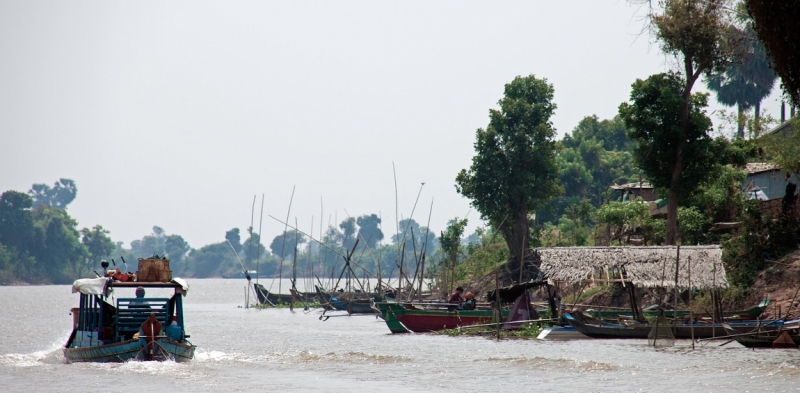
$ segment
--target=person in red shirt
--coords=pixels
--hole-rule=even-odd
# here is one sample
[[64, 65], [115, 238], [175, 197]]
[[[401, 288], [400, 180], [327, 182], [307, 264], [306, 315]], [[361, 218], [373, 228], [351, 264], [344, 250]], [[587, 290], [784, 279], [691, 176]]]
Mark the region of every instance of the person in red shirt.
[[[451, 295], [448, 301], [448, 303], [458, 305], [460, 305], [464, 300], [462, 296], [463, 291], [464, 291], [462, 287], [457, 287], [456, 291], [452, 294]], [[455, 309], [455, 307], [448, 307], [449, 310]]]

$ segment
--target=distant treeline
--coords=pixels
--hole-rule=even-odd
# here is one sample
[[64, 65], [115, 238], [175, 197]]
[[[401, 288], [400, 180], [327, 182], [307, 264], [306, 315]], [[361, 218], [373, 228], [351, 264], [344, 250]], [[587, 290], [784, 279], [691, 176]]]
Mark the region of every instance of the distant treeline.
[[380, 218], [374, 214], [345, 219], [340, 224], [324, 229], [321, 240], [322, 245], [293, 230], [274, 236], [267, 248], [249, 227], [243, 235], [238, 227], [225, 232], [218, 242], [194, 249], [180, 235], [167, 233], [163, 228], [154, 225], [152, 233], [130, 243], [130, 248], [123, 247], [123, 242], [113, 241], [108, 230], [101, 226], [79, 229], [78, 222], [68, 214], [67, 208], [77, 195], [75, 181], [61, 178], [53, 187], [43, 184], [34, 184], [28, 192], [8, 191], [0, 195], [0, 283], [28, 282], [66, 284], [77, 278], [88, 277], [100, 269], [100, 260], [109, 260], [121, 267], [123, 258], [131, 271], [136, 269], [138, 257], [167, 256], [175, 276], [203, 278], [212, 277], [244, 277], [243, 270], [258, 270], [261, 276], [278, 276], [291, 277], [295, 260], [297, 276], [322, 278], [340, 275], [345, 255], [352, 253], [352, 261], [363, 268], [354, 268], [359, 275], [376, 275], [379, 270], [384, 277], [397, 276], [401, 263], [413, 271], [422, 260], [423, 250], [429, 261], [438, 251], [437, 235], [411, 218], [399, 222], [399, 234], [392, 235], [385, 244]]

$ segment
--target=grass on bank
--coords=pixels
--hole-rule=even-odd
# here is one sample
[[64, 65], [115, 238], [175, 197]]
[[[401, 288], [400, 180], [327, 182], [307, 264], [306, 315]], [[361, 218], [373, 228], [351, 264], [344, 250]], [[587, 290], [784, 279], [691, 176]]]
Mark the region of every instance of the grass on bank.
[[[508, 330], [500, 329], [500, 338], [524, 338], [522, 339], [536, 338], [548, 324], [544, 322], [528, 322], [521, 325], [521, 329]], [[489, 326], [482, 325], [473, 327], [469, 326], [442, 330], [436, 333], [441, 335], [456, 336], [488, 336], [495, 337], [497, 333], [496, 326]]]

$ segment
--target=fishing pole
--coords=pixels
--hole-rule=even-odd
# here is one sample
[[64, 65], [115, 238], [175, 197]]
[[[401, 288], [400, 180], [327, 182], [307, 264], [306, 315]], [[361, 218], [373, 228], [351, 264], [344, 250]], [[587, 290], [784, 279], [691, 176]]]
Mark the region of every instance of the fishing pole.
[[[291, 226], [277, 218], [271, 215], [267, 216], [278, 222], [287, 226], [287, 227], [297, 231], [297, 232], [306, 236], [311, 240], [318, 243], [321, 246], [329, 250], [334, 253], [343, 258], [347, 258], [347, 256], [341, 253], [335, 249], [320, 241], [316, 239], [304, 232], [297, 228]], [[360, 265], [356, 262], [351, 262], [352, 264], [359, 268], [363, 269], [369, 273], [373, 278], [377, 278], [374, 274]]]

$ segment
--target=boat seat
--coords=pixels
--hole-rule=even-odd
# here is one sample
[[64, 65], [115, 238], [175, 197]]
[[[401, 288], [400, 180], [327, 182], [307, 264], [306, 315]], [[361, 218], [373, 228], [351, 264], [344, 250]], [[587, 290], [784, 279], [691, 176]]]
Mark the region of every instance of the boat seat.
[[122, 335], [127, 339], [131, 337], [134, 333], [138, 332], [142, 324], [153, 314], [162, 325], [167, 326], [169, 317], [169, 298], [148, 298], [144, 299], [138, 298], [117, 298], [117, 312], [115, 316], [116, 334], [118, 340]]

